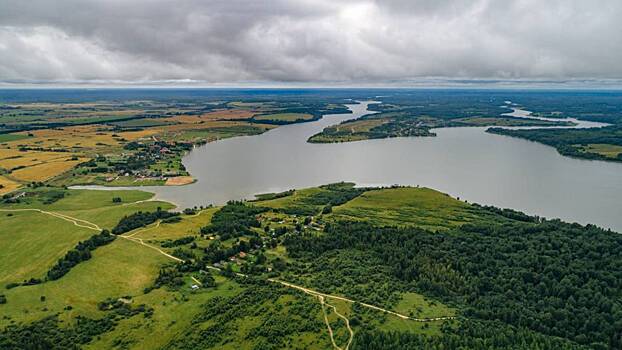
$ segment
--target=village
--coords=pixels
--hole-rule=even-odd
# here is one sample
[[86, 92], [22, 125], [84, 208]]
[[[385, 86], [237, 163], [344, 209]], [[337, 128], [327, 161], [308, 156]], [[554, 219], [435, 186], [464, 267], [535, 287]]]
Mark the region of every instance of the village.
[[111, 185], [121, 181], [133, 183], [137, 185], [146, 184], [165, 185], [174, 185], [185, 184], [193, 181], [181, 161], [182, 156], [194, 147], [191, 142], [177, 141], [169, 142], [160, 140], [152, 141], [139, 141], [127, 143], [120, 154], [106, 155], [98, 155], [93, 159], [79, 165], [76, 169], [76, 173], [83, 175], [95, 175], [97, 179]]

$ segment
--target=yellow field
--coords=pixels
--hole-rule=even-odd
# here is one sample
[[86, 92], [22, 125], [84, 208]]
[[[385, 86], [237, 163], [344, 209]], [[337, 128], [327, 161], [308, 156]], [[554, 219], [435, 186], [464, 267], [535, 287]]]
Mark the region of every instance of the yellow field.
[[61, 174], [69, 170], [80, 163], [88, 160], [88, 158], [80, 158], [77, 160], [60, 160], [44, 163], [29, 167], [17, 170], [11, 173], [11, 176], [20, 181], [44, 181]]
[[5, 177], [1, 176], [0, 177], [0, 195], [2, 195], [10, 192], [20, 187], [22, 186], [20, 184]]
[[8, 149], [0, 148], [0, 160], [3, 159], [19, 155], [23, 154], [16, 149]]
[[223, 110], [206, 113], [201, 115], [183, 115], [162, 119], [163, 121], [183, 123], [184, 124], [193, 124], [206, 122], [211, 121], [227, 120], [248, 119], [252, 117], [255, 113], [251, 111], [243, 110]]
[[31, 147], [58, 148], [69, 148], [83, 150], [108, 147], [120, 147], [122, 143], [119, 139], [123, 139], [131, 141], [156, 134], [158, 131], [153, 129], [127, 132], [113, 132], [108, 126], [100, 126], [91, 125], [85, 126], [68, 127], [57, 129], [48, 129], [33, 131], [29, 132], [34, 136], [27, 139], [17, 140], [8, 143], [12, 146], [21, 145]]
[[188, 130], [197, 129], [204, 129], [218, 127], [227, 127], [245, 125], [250, 125], [246, 122], [224, 121], [207, 121], [203, 123], [189, 123], [170, 125], [157, 128], [166, 132], [170, 131], [171, 132]]
[[78, 111], [68, 111], [64, 113], [70, 113], [74, 112], [74, 115], [70, 115], [63, 117], [57, 117], [50, 120], [64, 122], [73, 120], [74, 119], [82, 119], [93, 116], [103, 117], [104, 116], [108, 116], [115, 117], [120, 116], [127, 117], [136, 115], [141, 113], [143, 111], [137, 110], [99, 110], [90, 112]]
[[167, 179], [165, 185], [170, 186], [176, 186], [189, 184], [194, 182], [195, 180], [190, 176], [179, 176], [175, 177], [172, 177]]
[[64, 152], [48, 152], [26, 151], [22, 152], [15, 150], [14, 151], [11, 156], [5, 157], [0, 157], [0, 167], [9, 170], [21, 166], [28, 167], [52, 161], [63, 161], [72, 158], [71, 154]]

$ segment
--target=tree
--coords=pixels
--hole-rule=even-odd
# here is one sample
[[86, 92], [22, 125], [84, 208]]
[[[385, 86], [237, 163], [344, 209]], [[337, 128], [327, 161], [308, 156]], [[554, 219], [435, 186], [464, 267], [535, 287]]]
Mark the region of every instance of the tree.
[[203, 274], [200, 279], [202, 286], [207, 288], [216, 287], [216, 283], [215, 280], [211, 274], [210, 272]]

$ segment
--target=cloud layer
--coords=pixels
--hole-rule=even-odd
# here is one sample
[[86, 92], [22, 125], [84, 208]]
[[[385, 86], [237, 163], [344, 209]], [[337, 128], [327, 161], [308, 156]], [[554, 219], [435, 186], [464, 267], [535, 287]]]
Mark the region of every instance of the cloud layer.
[[149, 83], [188, 82], [231, 84], [248, 82], [317, 83], [342, 83], [346, 84], [400, 82], [431, 77], [457, 79], [622, 79], [622, 2], [618, 0], [585, 1], [581, 0], [517, 0], [513, 1], [473, 0], [272, 0], [268, 1], [146, 0], [0, 0], [0, 82], [80, 82]]

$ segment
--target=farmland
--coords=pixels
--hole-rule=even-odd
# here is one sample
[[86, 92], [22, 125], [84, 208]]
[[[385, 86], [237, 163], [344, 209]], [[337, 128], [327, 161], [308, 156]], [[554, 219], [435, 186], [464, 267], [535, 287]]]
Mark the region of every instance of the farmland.
[[69, 102], [19, 102], [3, 105], [0, 109], [0, 172], [2, 184], [1, 193], [5, 194], [33, 183], [46, 182], [58, 186], [93, 184], [113, 186], [160, 185], [184, 185], [194, 181], [181, 162], [182, 157], [195, 145], [241, 135], [256, 135], [283, 124], [316, 120], [326, 113], [345, 110], [340, 104], [311, 101], [294, 101], [246, 102], [193, 99], [182, 102], [166, 99], [149, 100], [91, 101]]

